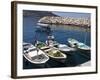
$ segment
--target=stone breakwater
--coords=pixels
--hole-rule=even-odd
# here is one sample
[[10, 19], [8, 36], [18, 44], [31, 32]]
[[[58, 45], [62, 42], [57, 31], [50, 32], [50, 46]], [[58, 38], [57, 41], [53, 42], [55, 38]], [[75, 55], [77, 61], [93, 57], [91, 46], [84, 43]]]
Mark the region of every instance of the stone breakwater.
[[58, 17], [54, 16], [44, 16], [46, 17], [42, 17], [38, 22], [40, 23], [51, 24], [57, 24], [70, 25], [79, 26], [90, 27], [91, 26], [90, 19], [83, 18], [79, 18], [65, 17], [60, 17], [56, 16]]

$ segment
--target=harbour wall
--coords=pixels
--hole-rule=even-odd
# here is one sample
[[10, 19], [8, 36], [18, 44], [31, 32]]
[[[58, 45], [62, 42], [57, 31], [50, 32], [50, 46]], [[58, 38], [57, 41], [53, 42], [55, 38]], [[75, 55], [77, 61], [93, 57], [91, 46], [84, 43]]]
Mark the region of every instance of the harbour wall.
[[40, 23], [51, 24], [57, 24], [70, 25], [79, 26], [90, 27], [91, 25], [90, 19], [84, 18], [78, 18], [66, 17], [52, 16], [46, 16], [42, 17], [38, 22]]

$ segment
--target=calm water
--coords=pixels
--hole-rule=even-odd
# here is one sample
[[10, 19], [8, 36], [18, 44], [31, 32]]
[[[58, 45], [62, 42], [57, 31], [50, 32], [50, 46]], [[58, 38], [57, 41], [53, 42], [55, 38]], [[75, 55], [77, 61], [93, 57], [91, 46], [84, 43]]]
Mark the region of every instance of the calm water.
[[59, 16], [66, 17], [66, 16], [70, 17], [79, 18], [86, 18], [90, 19], [91, 15], [90, 17], [91, 14], [89, 13], [84, 13], [86, 14], [82, 13], [72, 12], [66, 12], [68, 13], [64, 12], [52, 12], [55, 14]]
[[[87, 32], [86, 29], [78, 27], [73, 26], [61, 25], [52, 25], [50, 26], [52, 31], [50, 34], [53, 34], [55, 36], [55, 40], [60, 43], [68, 44], [67, 41], [68, 38], [73, 38], [81, 42], [85, 42], [85, 44], [89, 45], [90, 47], [90, 33], [89, 29]], [[28, 42], [33, 44], [36, 39], [44, 42], [46, 41], [48, 33], [44, 32], [36, 31], [37, 30], [36, 26], [37, 28], [37, 22], [40, 18], [41, 17], [28, 16], [26, 17], [24, 17], [23, 22], [23, 40], [24, 42]], [[67, 67], [76, 66], [85, 62], [89, 60], [90, 60], [90, 55], [86, 55], [86, 56], [81, 55], [82, 52], [78, 51], [75, 51], [77, 52], [73, 52], [75, 53], [71, 55], [68, 55], [68, 59], [66, 59], [66, 63], [65, 64], [59, 63], [53, 60], [49, 60], [46, 64], [45, 67], [38, 67], [35, 65], [28, 62], [24, 59], [23, 62], [23, 68], [26, 69], [40, 68], [44, 68], [59, 67]], [[85, 37], [87, 37], [86, 40], [86, 42], [85, 41]]]

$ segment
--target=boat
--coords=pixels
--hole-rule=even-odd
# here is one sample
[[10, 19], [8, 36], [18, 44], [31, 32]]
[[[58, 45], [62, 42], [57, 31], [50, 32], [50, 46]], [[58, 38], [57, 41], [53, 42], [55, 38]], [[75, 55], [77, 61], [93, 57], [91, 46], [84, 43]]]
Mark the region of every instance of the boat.
[[74, 48], [76, 48], [82, 50], [89, 51], [90, 49], [90, 47], [83, 43], [71, 38], [69, 38], [68, 41], [69, 45]]
[[42, 23], [38, 23], [36, 24], [42, 27], [48, 27], [49, 25], [50, 24]]
[[36, 31], [45, 32], [51, 32], [50, 24], [41, 23], [37, 23], [36, 30]]
[[48, 46], [44, 43], [40, 41], [39, 40], [36, 46], [38, 48], [42, 50], [47, 49], [50, 47]]
[[67, 40], [69, 44], [69, 46], [74, 48], [78, 46], [77, 45], [79, 42], [76, 40], [72, 38], [68, 38], [68, 40]]
[[57, 49], [58, 48], [53, 47], [51, 48], [44, 50], [44, 52], [52, 59], [59, 62], [64, 63], [66, 61], [67, 55], [66, 55]]
[[90, 47], [86, 45], [85, 44], [80, 42], [79, 44], [78, 42], [78, 49], [88, 51], [90, 50]]
[[76, 50], [76, 49], [68, 46], [65, 44], [59, 44], [57, 48], [62, 52], [66, 53], [71, 52], [77, 51]]
[[37, 65], [38, 66], [44, 66], [44, 65], [49, 59], [49, 57], [41, 50], [37, 48], [33, 45], [29, 43], [23, 43], [23, 48], [24, 52], [23, 55], [25, 58], [27, 60], [32, 63]]
[[52, 35], [50, 35], [47, 37], [46, 44], [47, 45], [50, 47], [57, 47], [58, 46], [58, 42], [54, 40], [54, 36]]

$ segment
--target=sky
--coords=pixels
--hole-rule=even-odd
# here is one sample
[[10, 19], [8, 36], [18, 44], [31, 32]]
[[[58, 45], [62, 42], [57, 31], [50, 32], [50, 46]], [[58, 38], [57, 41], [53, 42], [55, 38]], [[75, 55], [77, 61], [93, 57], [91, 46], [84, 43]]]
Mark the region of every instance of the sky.
[[51, 12], [59, 16], [65, 17], [69, 16], [67, 17], [80, 18], [89, 18], [90, 20], [91, 14], [89, 13], [83, 13], [71, 12]]

